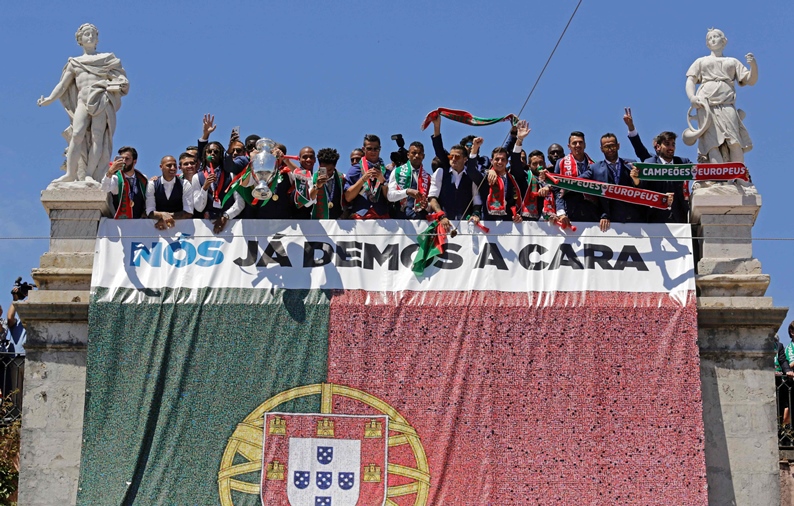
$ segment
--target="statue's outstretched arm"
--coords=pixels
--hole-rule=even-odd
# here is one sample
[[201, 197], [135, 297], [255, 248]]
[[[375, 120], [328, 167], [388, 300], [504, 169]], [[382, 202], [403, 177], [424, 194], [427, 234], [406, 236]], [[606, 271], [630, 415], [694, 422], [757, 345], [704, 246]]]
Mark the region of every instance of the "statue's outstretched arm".
[[60, 80], [56, 85], [48, 97], [40, 97], [37, 101], [38, 106], [44, 106], [48, 105], [60, 97], [64, 92], [71, 82], [75, 79], [75, 75], [70, 65], [67, 65]]

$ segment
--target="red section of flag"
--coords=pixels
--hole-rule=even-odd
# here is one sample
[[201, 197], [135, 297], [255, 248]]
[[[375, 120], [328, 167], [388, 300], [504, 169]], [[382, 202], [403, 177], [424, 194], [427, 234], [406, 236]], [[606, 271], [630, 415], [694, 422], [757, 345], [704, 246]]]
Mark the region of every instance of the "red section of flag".
[[[428, 505], [471, 504], [659, 504], [703, 504], [707, 503], [696, 311], [694, 293], [684, 308], [664, 294], [581, 292], [550, 295], [479, 292], [375, 294], [357, 290], [336, 294], [331, 302], [328, 381], [364, 390], [396, 408], [419, 433], [429, 464], [431, 485]], [[390, 449], [389, 462], [405, 459], [410, 466], [412, 455], [393, 456]], [[396, 504], [412, 504], [413, 496], [395, 498]], [[345, 412], [344, 399], [333, 410]]]

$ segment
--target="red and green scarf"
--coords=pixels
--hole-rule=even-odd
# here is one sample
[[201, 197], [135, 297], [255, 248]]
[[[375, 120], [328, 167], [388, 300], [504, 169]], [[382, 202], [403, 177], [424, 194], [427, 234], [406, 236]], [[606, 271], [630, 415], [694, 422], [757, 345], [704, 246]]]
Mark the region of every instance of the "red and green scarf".
[[[504, 216], [507, 214], [506, 201], [506, 189], [502, 177], [497, 177], [497, 181], [490, 187], [486, 202], [486, 208], [489, 215], [496, 216]], [[514, 192], [514, 201], [518, 206], [522, 206], [522, 201], [519, 195], [520, 191], [516, 181], [509, 172], [506, 175], [512, 184]], [[516, 211], [515, 206], [512, 211]]]
[[546, 174], [551, 186], [592, 196], [605, 198], [662, 209], [669, 209], [669, 199], [667, 194], [631, 187], [605, 183], [572, 177], [568, 177], [557, 174]]
[[[421, 166], [415, 171], [410, 162], [400, 166], [395, 169], [395, 178], [397, 186], [397, 190], [410, 189], [415, 175], [417, 175], [417, 191], [427, 199], [430, 185], [430, 175], [424, 171], [423, 166]], [[418, 199], [415, 199], [414, 210], [417, 211], [423, 210]], [[404, 210], [407, 205], [407, 198], [400, 200], [401, 209]]]
[[[132, 219], [134, 203], [130, 198], [130, 187], [126, 177], [120, 172], [116, 172], [117, 178], [119, 202], [118, 207], [114, 216], [115, 219]], [[147, 183], [146, 177], [135, 169], [135, 179], [138, 186], [138, 191], [145, 196]]]
[[421, 130], [425, 130], [439, 115], [452, 120], [458, 122], [473, 126], [484, 126], [493, 124], [504, 121], [509, 121], [513, 124], [517, 123], [518, 119], [513, 113], [502, 117], [488, 118], [477, 117], [466, 111], [446, 108], [442, 107], [428, 113], [421, 126]]

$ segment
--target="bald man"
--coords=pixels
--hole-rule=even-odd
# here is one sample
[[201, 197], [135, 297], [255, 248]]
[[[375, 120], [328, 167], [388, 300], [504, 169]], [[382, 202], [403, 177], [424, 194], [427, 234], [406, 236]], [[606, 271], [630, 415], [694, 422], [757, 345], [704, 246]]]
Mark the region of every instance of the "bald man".
[[154, 178], [147, 183], [146, 196], [146, 216], [155, 220], [155, 227], [161, 230], [173, 227], [175, 219], [187, 219], [193, 217], [193, 193], [190, 182], [184, 179], [176, 177], [177, 171], [177, 162], [173, 156], [167, 155], [162, 158], [160, 164], [162, 176]]

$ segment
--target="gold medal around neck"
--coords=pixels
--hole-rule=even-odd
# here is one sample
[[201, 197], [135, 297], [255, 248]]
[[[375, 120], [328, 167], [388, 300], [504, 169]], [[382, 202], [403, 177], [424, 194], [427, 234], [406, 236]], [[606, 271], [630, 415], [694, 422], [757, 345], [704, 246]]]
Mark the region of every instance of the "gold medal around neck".
[[271, 199], [271, 200], [276, 201], [278, 201], [279, 197], [277, 194], [274, 194]]
[[130, 207], [134, 207], [135, 203], [136, 202], [132, 201], [130, 203]]
[[334, 203], [332, 202], [331, 201], [328, 205], [328, 208], [331, 209], [334, 207]]

